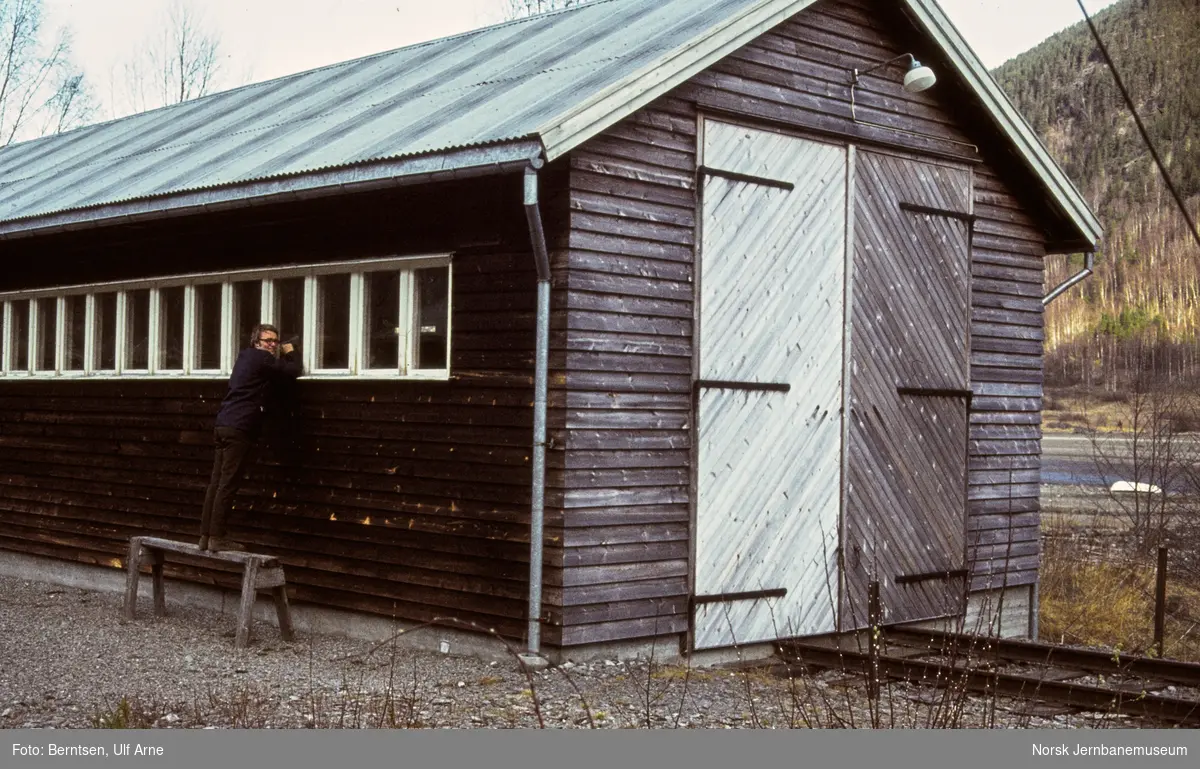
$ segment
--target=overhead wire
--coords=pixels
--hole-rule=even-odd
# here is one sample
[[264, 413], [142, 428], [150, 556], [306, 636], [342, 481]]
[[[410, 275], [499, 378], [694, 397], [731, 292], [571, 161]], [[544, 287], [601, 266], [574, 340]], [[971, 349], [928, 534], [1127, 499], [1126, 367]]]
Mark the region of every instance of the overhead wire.
[[1095, 41], [1108, 66], [1140, 133], [1152, 156], [1164, 181], [1171, 193], [1189, 227], [1189, 231], [1200, 248], [1200, 233], [1190, 214], [1182, 197], [1172, 180], [1146, 128], [1141, 119], [1130, 95], [1095, 25], [1082, 0], [1077, 1]]

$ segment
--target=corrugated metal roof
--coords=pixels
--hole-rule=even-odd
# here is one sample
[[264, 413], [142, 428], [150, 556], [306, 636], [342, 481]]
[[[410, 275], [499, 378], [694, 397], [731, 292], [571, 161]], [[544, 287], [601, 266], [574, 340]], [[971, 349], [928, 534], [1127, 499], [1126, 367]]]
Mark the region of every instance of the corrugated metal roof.
[[702, 37], [746, 8], [764, 5], [764, 0], [604, 0], [569, 11], [541, 15], [245, 87], [55, 136], [14, 145], [0, 152], [0, 221], [39, 217], [56, 212], [224, 186], [537, 136], [564, 112], [670, 52]]
[[[0, 237], [276, 199], [394, 182], [402, 177], [430, 178], [505, 167], [534, 157], [557, 158], [816, 0], [600, 0], [589, 4], [391, 51], [0, 149]], [[1018, 115], [987, 100], [990, 76], [951, 26], [946, 34], [939, 25], [933, 32], [941, 45], [970, 54], [962, 60], [952, 59], [1085, 237], [1095, 240], [1099, 230], [1085, 204]], [[932, 0], [901, 0], [920, 11], [945, 19]]]

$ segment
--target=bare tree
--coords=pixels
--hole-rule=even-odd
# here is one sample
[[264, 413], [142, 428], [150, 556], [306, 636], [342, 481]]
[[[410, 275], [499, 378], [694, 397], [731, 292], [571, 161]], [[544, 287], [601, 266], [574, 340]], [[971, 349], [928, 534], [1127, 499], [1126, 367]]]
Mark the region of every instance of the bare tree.
[[43, 25], [42, 0], [0, 0], [0, 146], [6, 146], [14, 141], [62, 131], [85, 122], [91, 113], [91, 100], [83, 76], [70, 61], [71, 34], [65, 29], [57, 31], [52, 42], [47, 42]]
[[1185, 385], [1157, 380], [1143, 369], [1144, 373], [1132, 379], [1124, 396], [1125, 404], [1117, 432], [1092, 432], [1093, 458], [1099, 475], [1106, 485], [1112, 484], [1110, 494], [1118, 523], [1131, 534], [1138, 549], [1148, 553], [1160, 545], [1168, 544], [1194, 516], [1197, 488], [1196, 469], [1200, 461], [1200, 443], [1195, 435], [1188, 432], [1197, 423], [1200, 412], [1200, 393]]
[[537, 14], [586, 4], [589, 0], [504, 0], [504, 17], [509, 20], [515, 19]]
[[125, 105], [111, 107], [114, 115], [132, 112], [140, 112], [201, 97], [213, 91], [219, 83], [221, 72], [221, 44], [219, 34], [209, 26], [202, 14], [189, 0], [173, 0], [166, 12], [160, 29], [144, 42], [138, 54], [124, 64], [122, 89], [125, 93]]

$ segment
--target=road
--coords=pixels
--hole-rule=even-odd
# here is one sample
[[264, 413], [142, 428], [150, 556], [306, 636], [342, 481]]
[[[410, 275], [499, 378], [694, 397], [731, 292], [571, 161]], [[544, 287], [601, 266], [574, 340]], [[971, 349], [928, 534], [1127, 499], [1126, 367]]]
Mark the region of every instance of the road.
[[[1139, 447], [1142, 478], [1134, 478], [1135, 462], [1132, 455], [1133, 442], [1126, 436], [1103, 433], [1094, 441], [1090, 435], [1068, 433], [1044, 433], [1042, 441], [1043, 455], [1042, 484], [1106, 487], [1119, 480], [1149, 480], [1149, 468], [1153, 464], [1147, 457], [1150, 447], [1146, 442]], [[1174, 439], [1176, 443], [1172, 446], [1175, 466], [1182, 462], [1194, 466], [1200, 463], [1200, 436], [1188, 435]], [[1181, 477], [1173, 481], [1173, 489], [1186, 488], [1186, 481]]]

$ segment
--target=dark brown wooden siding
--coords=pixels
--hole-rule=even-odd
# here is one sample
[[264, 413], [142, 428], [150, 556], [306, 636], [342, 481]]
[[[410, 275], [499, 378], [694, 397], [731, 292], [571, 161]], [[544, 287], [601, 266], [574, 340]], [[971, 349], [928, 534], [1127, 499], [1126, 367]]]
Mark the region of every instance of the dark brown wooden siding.
[[1041, 413], [1043, 372], [1043, 309], [1041, 303], [1046, 239], [1022, 207], [1011, 188], [987, 166], [976, 169], [972, 278], [973, 299], [971, 369], [974, 397], [970, 428], [968, 550], [974, 591], [1035, 583], [1039, 564]]
[[[1026, 177], [997, 177], [996, 170], [1015, 166], [977, 109], [963, 106], [962, 87], [902, 14], [871, 0], [841, 0], [814, 5], [571, 154], [570, 247], [556, 258], [572, 270], [566, 285], [567, 329], [555, 342], [568, 356], [570, 372], [554, 396], [568, 407], [566, 444], [564, 560], [563, 643], [581, 643], [684, 629], [686, 617], [690, 441], [691, 320], [693, 316], [695, 132], [699, 114], [845, 141], [969, 163], [975, 170], [976, 231], [973, 250], [971, 379], [976, 398], [971, 416], [967, 536], [973, 590], [1036, 581], [1041, 377], [1041, 275], [1045, 236], [1023, 207], [1037, 203]], [[899, 87], [900, 68], [868, 77], [856, 93], [858, 124], [850, 121], [849, 73], [908, 51], [937, 69], [942, 83], [926, 93], [908, 94]]]
[[[443, 615], [473, 620], [515, 637], [524, 636], [527, 601], [535, 274], [516, 176], [457, 185], [251, 211], [195, 222], [179, 219], [148, 227], [3, 245], [5, 263], [37, 253], [41, 263], [79, 267], [5, 276], [6, 288], [72, 283], [273, 264], [454, 250], [452, 376], [449, 382], [299, 380], [290, 417], [269, 423], [262, 452], [236, 502], [243, 524], [233, 532], [283, 560], [296, 599], [420, 621]], [[201, 503], [210, 468], [213, 418], [225, 388], [224, 380], [0, 381], [0, 548], [120, 568], [130, 535], [152, 534], [188, 540], [197, 536]], [[551, 541], [546, 558], [546, 581], [561, 582], [562, 545]], [[547, 222], [553, 227], [566, 213], [548, 205]], [[185, 565], [174, 570], [182, 578], [207, 579]]]
[[565, 312], [556, 317], [554, 344], [565, 360], [566, 378], [555, 383], [554, 403], [565, 408], [563, 431], [553, 435], [562, 452], [564, 580], [553, 603], [560, 603], [564, 645], [686, 631], [688, 586], [693, 292], [694, 267], [696, 118], [693, 105], [663, 98], [570, 155], [570, 230], [568, 247], [555, 254], [555, 265], [567, 275], [562, 287]]

